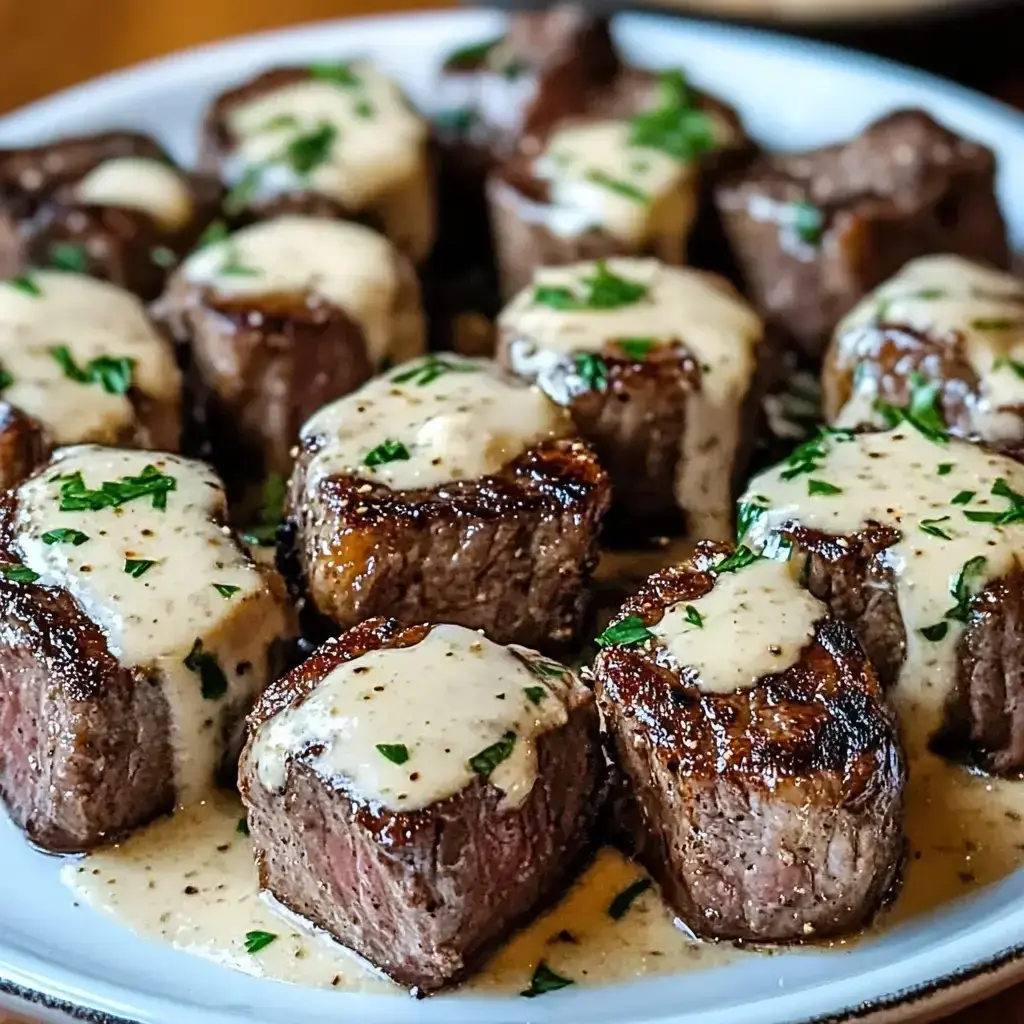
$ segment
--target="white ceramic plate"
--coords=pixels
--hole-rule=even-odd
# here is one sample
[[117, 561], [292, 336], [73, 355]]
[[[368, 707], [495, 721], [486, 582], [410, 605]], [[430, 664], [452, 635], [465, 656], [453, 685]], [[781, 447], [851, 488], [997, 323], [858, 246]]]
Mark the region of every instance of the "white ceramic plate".
[[[557, 1021], [561, 1024], [770, 1024], [873, 1017], [901, 1021], [926, 1006], [931, 1014], [1007, 981], [1024, 962], [1024, 870], [981, 892], [842, 952], [806, 952], [749, 958], [717, 969], [607, 988], [572, 988], [535, 1000], [451, 995], [417, 1003], [403, 996], [369, 996], [300, 989], [243, 975], [139, 938], [73, 901], [58, 879], [59, 862], [31, 850], [7, 821], [0, 821], [0, 996], [31, 995], [38, 1014], [69, 1012], [88, 1021], [139, 1021], [148, 1024], [403, 1024], [504, 1024]], [[764, 33], [690, 23], [653, 15], [624, 16], [617, 32], [629, 59], [650, 66], [684, 65], [696, 80], [739, 107], [751, 132], [772, 148], [796, 148], [842, 138], [895, 106], [918, 105], [996, 149], [1001, 162], [1000, 194], [1016, 246], [1024, 244], [1024, 117], [964, 90], [888, 63]], [[455, 12], [316, 25], [205, 48], [112, 76], [27, 108], [0, 122], [0, 145], [23, 144], [55, 135], [122, 126], [152, 131], [182, 160], [190, 160], [200, 112], [214, 93], [268, 65], [371, 53], [422, 102], [439, 56], [454, 45], [496, 33], [501, 18], [484, 12]]]

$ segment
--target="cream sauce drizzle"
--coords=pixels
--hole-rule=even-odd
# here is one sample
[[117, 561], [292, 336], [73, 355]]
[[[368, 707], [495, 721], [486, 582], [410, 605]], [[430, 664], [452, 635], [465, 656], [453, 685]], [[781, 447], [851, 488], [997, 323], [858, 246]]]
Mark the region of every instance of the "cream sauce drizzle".
[[614, 120], [571, 125], [552, 133], [533, 165], [534, 176], [550, 184], [551, 199], [546, 221], [555, 234], [570, 238], [597, 227], [634, 248], [653, 238], [684, 240], [696, 214], [696, 167], [661, 151], [629, 145], [632, 128], [628, 122]]
[[259, 299], [277, 295], [305, 295], [310, 306], [326, 301], [344, 312], [362, 329], [371, 359], [379, 364], [387, 357], [402, 360], [422, 350], [424, 330], [420, 308], [402, 312], [394, 308], [398, 285], [397, 254], [387, 239], [370, 229], [354, 223], [288, 214], [244, 228], [222, 241], [202, 248], [186, 260], [181, 271], [190, 282], [207, 285], [225, 299]]
[[[412, 110], [398, 86], [370, 63], [357, 61], [348, 65], [354, 79], [351, 86], [315, 77], [293, 82], [235, 105], [227, 114], [227, 126], [237, 145], [225, 168], [226, 177], [233, 182], [254, 166], [262, 166], [257, 195], [263, 201], [297, 191], [311, 190], [335, 199], [351, 211], [376, 210], [384, 220], [386, 234], [417, 260], [426, 255], [433, 233], [433, 210], [427, 148], [428, 129], [424, 120]], [[282, 155], [295, 140], [323, 130], [325, 125], [335, 130], [322, 159], [306, 174], [296, 171]]]
[[[458, 479], [474, 479], [494, 473], [540, 442], [572, 435], [570, 416], [550, 401], [539, 388], [526, 386], [500, 372], [492, 362], [445, 353], [441, 362], [455, 369], [425, 383], [416, 370], [434, 364], [432, 359], [406, 365], [373, 380], [355, 392], [325, 406], [302, 427], [302, 439], [321, 439], [306, 476], [312, 493], [327, 476], [354, 475], [398, 489], [427, 488]], [[397, 457], [377, 465], [366, 465], [368, 454], [388, 443], [402, 445], [408, 458]]]
[[608, 310], [558, 310], [533, 300], [537, 286], [578, 288], [581, 280], [594, 275], [598, 264], [589, 262], [558, 268], [541, 268], [535, 272], [532, 285], [518, 294], [499, 315], [499, 327], [516, 337], [509, 354], [513, 370], [531, 375], [557, 401], [566, 403], [574, 397], [564, 390], [564, 359], [576, 352], [600, 352], [609, 341], [622, 338], [649, 338], [658, 343], [682, 342], [701, 365], [701, 387], [687, 398], [688, 413], [676, 486], [676, 500], [688, 513], [692, 536], [724, 540], [731, 536], [731, 468], [739, 441], [742, 404], [754, 375], [764, 327], [761, 319], [745, 301], [708, 274], [684, 268], [671, 267], [652, 259], [617, 258], [604, 261], [611, 273], [647, 286], [647, 296], [635, 303]]
[[[755, 549], [764, 544], [773, 529], [788, 521], [842, 536], [858, 531], [869, 521], [897, 527], [903, 535], [886, 556], [897, 577], [897, 599], [907, 633], [906, 658], [895, 693], [911, 755], [921, 752], [941, 724], [947, 699], [955, 686], [957, 667], [956, 649], [963, 625], [945, 615], [958, 602], [952, 592], [966, 562], [982, 556], [985, 563], [970, 580], [971, 591], [1013, 569], [1024, 546], [1024, 523], [1001, 525], [968, 521], [963, 509], [997, 512], [1007, 509], [1009, 500], [990, 493], [1000, 477], [1017, 493], [1024, 493], [1024, 465], [955, 439], [937, 445], [909, 426], [888, 431], [827, 440], [827, 454], [815, 471], [784, 480], [785, 463], [754, 478], [741, 501], [768, 507], [747, 536]], [[809, 480], [819, 480], [842, 488], [842, 494], [809, 494]], [[939, 640], [928, 640], [920, 630], [945, 622], [947, 633]], [[973, 497], [962, 505], [951, 502], [961, 492], [972, 492]], [[927, 533], [921, 524], [948, 534], [948, 538]], [[937, 469], [940, 465], [952, 467], [942, 476]]]
[[[270, 791], [284, 787], [290, 760], [314, 746], [319, 752], [307, 761], [321, 777], [341, 785], [361, 801], [402, 811], [423, 808], [454, 795], [472, 782], [476, 774], [470, 762], [476, 755], [512, 737], [507, 756], [489, 773], [489, 782], [504, 793], [503, 806], [519, 807], [531, 791], [537, 774], [536, 737], [564, 725], [570, 709], [590, 699], [590, 692], [567, 669], [522, 648], [506, 648], [465, 627], [438, 624], [414, 646], [372, 651], [333, 669], [302, 702], [266, 721], [255, 734], [252, 754], [260, 783]], [[398, 764], [380, 748], [399, 746], [406, 759]]]
[[170, 346], [155, 329], [138, 298], [115, 286], [83, 275], [41, 270], [30, 275], [38, 294], [32, 294], [7, 282], [0, 282], [0, 364], [14, 380], [3, 392], [3, 400], [41, 421], [55, 444], [91, 441], [116, 444], [130, 428], [137, 428], [137, 417], [129, 395], [111, 394], [98, 383], [80, 383], [67, 376], [52, 350], [66, 346], [78, 367], [84, 370], [95, 357], [126, 357], [134, 360], [131, 386], [155, 401], [177, 404], [181, 380]]
[[181, 173], [174, 168], [156, 160], [138, 157], [125, 157], [106, 161], [96, 166], [77, 185], [75, 189], [79, 202], [104, 206], [115, 206], [139, 210], [150, 215], [165, 231], [175, 231], [183, 227], [192, 217], [194, 208], [191, 192]]
[[[288, 617], [283, 599], [268, 583], [268, 576], [253, 564], [228, 529], [214, 520], [226, 517], [225, 495], [218, 479], [206, 465], [169, 454], [79, 446], [59, 450], [49, 464], [19, 487], [14, 543], [25, 565], [40, 575], [39, 584], [67, 590], [106, 636], [110, 652], [123, 666], [149, 669], [160, 679], [170, 711], [176, 786], [180, 803], [198, 799], [212, 784], [223, 750], [222, 737], [229, 714], [236, 715], [268, 682], [267, 647], [286, 632]], [[175, 488], [166, 495], [166, 510], [154, 509], [152, 496], [136, 499], [114, 508], [82, 511], [60, 511], [61, 478], [81, 472], [86, 488], [98, 489], [102, 483], [139, 475], [148, 464], [175, 479]], [[227, 689], [222, 698], [204, 699], [199, 675], [184, 664], [196, 641], [220, 663]], [[89, 537], [83, 544], [43, 540], [49, 530], [77, 530]], [[154, 561], [153, 565], [136, 579], [125, 570], [126, 559]], [[228, 599], [214, 589], [214, 583], [238, 588]]]
[[[973, 430], [988, 440], [1018, 439], [1024, 432], [1019, 406], [1024, 406], [1024, 381], [1012, 364], [1024, 365], [1024, 284], [1017, 278], [955, 256], [926, 256], [909, 262], [900, 272], [861, 301], [838, 326], [835, 337], [841, 364], [856, 365], [863, 328], [879, 323], [901, 324], [928, 334], [951, 347], [960, 344], [967, 363], [979, 377], [979, 398], [968, 398]], [[877, 396], [874, 380], [865, 375], [857, 383], [854, 395], [836, 418], [837, 424], [854, 426], [862, 422], [877, 422], [872, 403]]]
[[794, 568], [788, 561], [762, 559], [736, 572], [726, 572], [716, 577], [713, 588], [704, 596], [669, 606], [660, 621], [648, 628], [667, 649], [687, 680], [691, 680], [704, 692], [727, 693], [750, 687], [763, 676], [782, 672], [797, 663], [804, 648], [814, 636], [816, 623], [828, 615], [827, 607], [808, 593], [794, 578]]

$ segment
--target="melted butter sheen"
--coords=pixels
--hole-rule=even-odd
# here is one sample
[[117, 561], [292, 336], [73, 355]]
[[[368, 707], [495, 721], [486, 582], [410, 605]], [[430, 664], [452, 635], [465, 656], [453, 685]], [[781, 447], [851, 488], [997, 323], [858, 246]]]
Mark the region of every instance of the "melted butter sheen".
[[[1010, 505], [1007, 499], [991, 495], [992, 486], [1002, 477], [1015, 492], [1024, 493], [1024, 465], [956, 439], [938, 445], [908, 426], [884, 432], [831, 438], [825, 442], [827, 453], [816, 470], [785, 480], [786, 462], [754, 478], [741, 502], [766, 506], [769, 511], [756, 522], [747, 539], [755, 548], [763, 544], [772, 530], [789, 521], [834, 534], [852, 534], [872, 522], [899, 528], [902, 539], [886, 552], [897, 579], [897, 598], [907, 633], [906, 658], [896, 692], [902, 722], [912, 746], [923, 747], [942, 720], [944, 704], [955, 683], [957, 668], [956, 648], [963, 626], [945, 615], [956, 602], [952, 590], [966, 562], [977, 557], [985, 558], [983, 568], [971, 581], [971, 591], [1013, 569], [1024, 546], [1024, 523], [1001, 525], [967, 520], [963, 509], [1000, 513]], [[809, 495], [810, 478], [843, 488], [840, 494]], [[925, 639], [920, 630], [946, 622], [946, 637], [937, 641]], [[952, 504], [952, 498], [962, 491], [975, 495], [964, 504]], [[947, 533], [948, 539], [925, 531], [921, 525]], [[938, 465], [953, 464], [948, 473], [939, 475]]]
[[700, 388], [688, 395], [686, 424], [675, 487], [677, 502], [688, 511], [693, 536], [720, 539], [731, 538], [731, 499], [730, 472], [740, 435], [742, 404], [754, 376], [764, 323], [749, 304], [710, 275], [685, 268], [670, 267], [654, 259], [618, 258], [604, 261], [610, 272], [648, 287], [641, 301], [612, 309], [559, 310], [533, 300], [537, 286], [578, 289], [581, 281], [594, 275], [597, 265], [592, 262], [536, 270], [532, 285], [516, 296], [499, 316], [499, 327], [513, 336], [509, 359], [515, 371], [532, 376], [557, 401], [571, 401], [563, 386], [565, 358], [576, 352], [600, 352], [612, 340], [626, 338], [650, 339], [657, 344], [682, 343], [701, 366]]
[[[369, 803], [403, 811], [425, 807], [454, 795], [472, 782], [476, 774], [470, 762], [479, 753], [513, 735], [510, 752], [489, 775], [490, 783], [505, 793], [504, 805], [518, 807], [531, 791], [538, 770], [534, 740], [541, 734], [565, 725], [568, 710], [589, 698], [589, 691], [567, 670], [520, 648], [504, 648], [470, 629], [440, 624], [412, 647], [372, 651], [333, 669], [306, 699], [260, 726], [252, 749], [259, 779], [265, 789], [280, 790], [285, 784], [289, 759], [313, 747], [320, 751], [307, 760], [323, 778], [340, 781], [353, 796]], [[380, 751], [380, 745], [403, 747], [408, 759], [399, 764]], [[528, 668], [531, 661], [545, 668]]]
[[406, 312], [394, 310], [398, 287], [397, 254], [384, 236], [355, 223], [292, 215], [264, 221], [240, 230], [225, 240], [202, 248], [184, 263], [182, 272], [189, 282], [210, 286], [221, 298], [258, 300], [278, 296], [304, 296], [310, 305], [326, 301], [344, 312], [361, 328], [372, 362], [379, 363], [386, 357], [402, 360], [422, 350], [423, 326], [419, 308]]
[[[432, 361], [407, 364], [323, 408], [306, 423], [301, 432], [303, 440], [320, 439], [308, 472], [308, 486], [312, 493], [327, 476], [349, 475], [379, 482], [397, 490], [426, 488], [457, 480], [471, 480], [496, 473], [514, 459], [541, 442], [572, 435], [572, 423], [567, 413], [550, 402], [539, 388], [526, 386], [503, 374], [488, 360], [472, 360], [445, 353], [442, 362], [456, 368], [422, 384], [423, 376], [403, 380], [420, 366], [429, 367]], [[367, 457], [387, 443], [403, 445], [406, 456], [367, 466]]]
[[[287, 620], [284, 604], [225, 527], [214, 520], [226, 516], [225, 497], [218, 479], [206, 465], [169, 454], [79, 446], [59, 450], [49, 464], [19, 487], [14, 543], [25, 565], [40, 575], [39, 584], [66, 590], [106, 635], [110, 652], [123, 666], [147, 669], [159, 676], [169, 706], [179, 802], [194, 800], [211, 785], [222, 753], [223, 716], [267, 684], [267, 646], [285, 632]], [[87, 489], [98, 489], [102, 483], [139, 475], [148, 464], [175, 479], [165, 510], [154, 509], [151, 498], [139, 498], [117, 507], [90, 511], [60, 511], [61, 475], [81, 473]], [[200, 677], [183, 663], [198, 638], [204, 651], [216, 657], [224, 673], [228, 693], [217, 699], [204, 699]], [[47, 542], [43, 536], [53, 530], [79, 530], [89, 538], [83, 543]], [[137, 579], [125, 571], [126, 559], [150, 560], [155, 563]], [[238, 589], [227, 599], [213, 587], [215, 583]]]
[[79, 182], [76, 188], [77, 199], [84, 203], [105, 206], [114, 206], [139, 210], [151, 216], [164, 230], [173, 231], [180, 229], [191, 219], [193, 212], [192, 196], [184, 178], [176, 169], [156, 160], [137, 157], [126, 157], [106, 161], [98, 165]]
[[627, 143], [632, 130], [627, 121], [600, 121], [568, 126], [552, 133], [542, 154], [532, 164], [536, 178], [550, 183], [551, 207], [546, 219], [550, 230], [559, 235], [571, 237], [596, 227], [635, 247], [653, 237], [674, 238], [682, 244], [696, 213], [696, 173], [692, 164], [676, 159], [659, 150], [633, 147]]
[[713, 589], [700, 598], [670, 606], [659, 623], [649, 627], [689, 678], [692, 672], [696, 685], [705, 692], [726, 693], [749, 687], [764, 676], [783, 671], [798, 662], [802, 651], [814, 636], [816, 623], [828, 615], [828, 608], [802, 588], [794, 578], [788, 562], [763, 559], [737, 572], [726, 572], [717, 577]]
[[30, 294], [6, 282], [0, 282], [0, 365], [14, 380], [3, 392], [3, 400], [41, 421], [56, 445], [90, 441], [114, 444], [136, 425], [136, 414], [128, 395], [111, 394], [99, 383], [81, 383], [68, 377], [52, 352], [63, 345], [83, 371], [93, 359], [103, 356], [133, 359], [132, 387], [156, 401], [177, 402], [181, 379], [170, 348], [148, 319], [143, 305], [132, 295], [116, 286], [81, 275], [51, 271], [36, 271], [30, 276], [40, 294]]

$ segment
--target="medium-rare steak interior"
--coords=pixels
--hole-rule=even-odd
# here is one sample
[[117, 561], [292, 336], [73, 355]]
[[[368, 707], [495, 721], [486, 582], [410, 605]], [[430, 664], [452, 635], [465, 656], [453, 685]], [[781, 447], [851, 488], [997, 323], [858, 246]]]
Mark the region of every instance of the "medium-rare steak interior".
[[372, 619], [320, 648], [306, 663], [270, 687], [250, 716], [250, 737], [241, 760], [240, 779], [262, 887], [295, 912], [324, 929], [401, 984], [426, 994], [463, 977], [515, 926], [524, 922], [560, 890], [588, 845], [603, 772], [594, 695], [568, 669], [523, 648], [499, 646], [474, 631], [451, 625], [401, 627], [394, 619]]
[[408, 624], [430, 619], [480, 629], [497, 642], [517, 642], [544, 649], [563, 646], [575, 639], [587, 602], [586, 586], [597, 558], [597, 538], [609, 501], [609, 484], [592, 451], [578, 438], [569, 415], [539, 390], [503, 372], [494, 363], [446, 354], [428, 356], [402, 365], [320, 410], [302, 429], [298, 456], [289, 487], [283, 567], [310, 610], [328, 619], [335, 630], [348, 628], [371, 616], [389, 614]]
[[611, 479], [617, 520], [634, 535], [645, 527], [672, 526], [683, 514], [693, 535], [723, 539], [732, 536], [733, 493], [743, 487], [745, 464], [758, 427], [760, 399], [773, 362], [758, 315], [725, 280], [706, 272], [667, 266], [651, 259], [621, 258], [536, 270], [531, 283], [499, 315], [498, 359], [508, 368], [541, 387], [555, 402], [569, 409], [582, 436], [592, 443]]
[[931, 253], [950, 253], [1008, 268], [1009, 252], [1004, 222], [994, 193], [995, 160], [991, 151], [950, 131], [920, 110], [899, 110], [875, 122], [848, 141], [801, 153], [766, 155], [716, 189], [716, 202], [750, 296], [769, 321], [783, 329], [812, 360], [819, 361], [836, 324], [862, 297], [913, 258]]
[[200, 164], [231, 186], [223, 206], [229, 217], [244, 219], [290, 213], [363, 219], [378, 227], [413, 262], [422, 262], [430, 252], [435, 230], [435, 210], [427, 148], [428, 128], [393, 81], [368, 61], [360, 60], [271, 69], [219, 96], [208, 109], [200, 142]]
[[0, 521], [0, 792], [13, 818], [36, 844], [55, 851], [77, 851], [110, 841], [180, 804], [199, 800], [220, 775], [231, 779], [243, 738], [245, 716], [256, 696], [281, 667], [280, 641], [291, 634], [291, 616], [280, 581], [272, 572], [256, 567], [227, 527], [224, 492], [210, 468], [179, 456], [86, 445], [60, 449], [49, 463], [1, 500]]
[[796, 564], [753, 556], [750, 551], [700, 542], [692, 562], [654, 574], [626, 604], [597, 642], [601, 647], [594, 669], [603, 717], [638, 808], [635, 845], [675, 911], [697, 936], [774, 942], [820, 938], [852, 930], [870, 918], [895, 881], [903, 852], [903, 764], [895, 721], [878, 680], [853, 631], [801, 585]]
[[1018, 278], [954, 256], [928, 256], [909, 262], [898, 274], [863, 299], [838, 325], [823, 368], [823, 411], [828, 422], [843, 427], [884, 427], [897, 410], [906, 410], [937, 390], [938, 407], [951, 433], [1009, 446], [1024, 444], [1024, 284]]
[[854, 626], [883, 679], [894, 686], [893, 696], [911, 754], [919, 754], [931, 745], [962, 752], [994, 772], [1011, 772], [1024, 766], [1024, 704], [1019, 667], [1024, 576], [1020, 562], [1024, 541], [1024, 468], [1015, 460], [943, 434], [934, 406], [909, 410], [902, 425], [882, 432], [860, 434], [826, 429], [780, 465], [753, 478], [738, 512], [746, 542], [756, 551], [783, 538], [809, 556], [806, 570], [811, 590]]

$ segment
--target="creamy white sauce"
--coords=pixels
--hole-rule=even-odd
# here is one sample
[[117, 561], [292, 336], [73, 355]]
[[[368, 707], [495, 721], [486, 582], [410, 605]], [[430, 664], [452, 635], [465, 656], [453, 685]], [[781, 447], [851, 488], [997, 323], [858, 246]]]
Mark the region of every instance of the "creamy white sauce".
[[687, 416], [676, 485], [676, 500], [688, 513], [691, 535], [722, 540], [731, 536], [731, 468], [740, 437], [742, 404], [754, 375], [763, 332], [763, 322], [747, 302], [706, 274], [685, 268], [669, 267], [654, 259], [616, 258], [604, 262], [611, 273], [646, 286], [648, 292], [640, 301], [612, 309], [559, 310], [533, 300], [537, 286], [579, 288], [580, 280], [593, 276], [598, 264], [587, 262], [559, 268], [541, 268], [535, 272], [532, 285], [518, 294], [498, 317], [499, 327], [516, 337], [510, 350], [510, 361], [517, 372], [537, 374], [537, 381], [556, 401], [569, 402], [573, 396], [563, 389], [565, 359], [578, 352], [600, 352], [610, 340], [625, 338], [649, 338], [660, 344], [682, 343], [701, 365], [701, 388], [687, 397]]
[[[488, 775], [490, 784], [503, 792], [503, 807], [519, 807], [531, 792], [537, 773], [536, 737], [565, 725], [569, 710], [591, 698], [589, 692], [568, 669], [524, 649], [497, 645], [476, 631], [453, 625], [437, 625], [413, 647], [374, 650], [334, 668], [303, 701], [268, 720], [256, 731], [252, 754], [260, 783], [271, 792], [284, 788], [290, 759], [301, 757], [322, 777], [343, 787], [359, 801], [403, 811], [426, 807], [459, 793], [477, 777], [472, 759], [497, 744], [507, 744], [507, 754]], [[388, 757], [379, 747], [400, 748]]]
[[[50, 463], [18, 488], [14, 543], [25, 565], [40, 575], [39, 584], [67, 591], [105, 635], [110, 653], [124, 666], [150, 670], [159, 677], [169, 707], [178, 801], [194, 801], [212, 785], [222, 752], [226, 715], [237, 716], [268, 681], [268, 645], [287, 632], [289, 617], [283, 597], [269, 584], [269, 574], [255, 566], [227, 528], [217, 523], [227, 517], [225, 496], [218, 478], [206, 465], [174, 455], [82, 445], [58, 450]], [[61, 492], [69, 477], [79, 472], [88, 491], [141, 474], [149, 465], [174, 478], [174, 489], [166, 493], [166, 509], [155, 508], [151, 495], [99, 510], [61, 511]], [[227, 687], [223, 697], [204, 697], [200, 673], [184, 664], [198, 639], [203, 651], [217, 658]], [[77, 530], [89, 538], [80, 544], [45, 536], [55, 530]], [[136, 578], [125, 570], [127, 560], [151, 560], [154, 564]], [[213, 584], [237, 589], [227, 598]]]
[[[1024, 373], [1024, 283], [1014, 276], [987, 268], [954, 255], [926, 256], [909, 262], [900, 272], [861, 301], [837, 327], [834, 343], [841, 365], [854, 366], [861, 360], [860, 350], [865, 340], [865, 329], [880, 323], [904, 325], [930, 335], [940, 344], [960, 348], [964, 359], [979, 377], [979, 395], [966, 397], [973, 432], [989, 440], [1018, 439], [1024, 435], [1024, 397], [1024, 377], [1013, 368], [1016, 362]], [[873, 406], [878, 391], [870, 375], [860, 375], [851, 398], [835, 419], [839, 425], [880, 422]]]
[[549, 183], [551, 197], [546, 222], [555, 234], [571, 238], [595, 227], [634, 248], [656, 239], [675, 250], [681, 263], [686, 238], [697, 209], [695, 164], [677, 159], [659, 150], [630, 146], [631, 125], [627, 121], [609, 120], [567, 126], [552, 133], [532, 167], [535, 177]]
[[304, 295], [308, 304], [329, 303], [343, 311], [362, 329], [371, 360], [379, 364], [387, 357], [396, 360], [406, 359], [423, 349], [424, 327], [421, 308], [398, 310], [394, 307], [398, 286], [397, 254], [388, 240], [370, 229], [354, 223], [294, 215], [288, 215], [258, 223], [235, 232], [228, 238], [200, 249], [186, 260], [181, 271], [190, 282], [207, 285], [224, 299], [259, 299], [279, 295]]
[[[959, 440], [935, 444], [910, 426], [884, 432], [827, 439], [826, 454], [815, 470], [786, 480], [781, 477], [790, 467], [784, 463], [754, 478], [741, 502], [768, 507], [749, 532], [748, 541], [756, 548], [764, 544], [772, 530], [789, 521], [841, 536], [855, 532], [871, 521], [900, 529], [902, 537], [885, 555], [897, 579], [897, 598], [907, 635], [906, 658], [895, 693], [912, 755], [922, 750], [941, 724], [946, 703], [957, 681], [956, 647], [964, 626], [946, 613], [958, 602], [952, 591], [966, 563], [979, 556], [985, 563], [970, 579], [970, 592], [1014, 569], [1024, 548], [1024, 523], [1001, 525], [967, 520], [964, 509], [997, 512], [1008, 509], [1010, 500], [990, 494], [997, 480], [1004, 479], [1012, 490], [1024, 494], [1024, 465]], [[812, 479], [843, 488], [840, 494], [808, 494]], [[945, 623], [945, 637], [928, 640], [921, 630]], [[961, 492], [974, 492], [969, 501], [954, 505], [951, 500]], [[948, 534], [936, 537], [921, 526]], [[939, 465], [951, 467], [940, 476]]]
[[828, 615], [827, 607], [808, 593], [794, 577], [794, 567], [787, 561], [762, 559], [736, 572], [726, 572], [716, 577], [713, 589], [701, 597], [669, 606], [660, 621], [648, 628], [667, 649], [687, 680], [710, 693], [728, 693], [754, 685], [760, 678], [786, 670], [798, 662], [803, 650], [814, 636], [816, 624]]
[[[301, 429], [303, 440], [319, 438], [319, 446], [306, 473], [311, 494], [325, 477], [350, 474], [403, 490], [431, 487], [454, 480], [473, 479], [493, 474], [538, 443], [572, 435], [571, 418], [538, 388], [526, 386], [500, 372], [492, 362], [445, 353], [438, 358], [445, 366], [456, 368], [429, 381], [417, 371], [434, 365], [434, 357], [407, 364], [369, 382], [357, 391], [323, 407]], [[376, 465], [367, 465], [383, 452], [382, 445], [398, 456]]]
[[74, 188], [79, 202], [103, 206], [116, 206], [139, 210], [150, 215], [163, 230], [178, 231], [191, 219], [194, 209], [191, 193], [186, 181], [178, 170], [158, 160], [139, 157], [124, 157], [106, 161], [93, 168]]
[[[81, 383], [69, 377], [54, 355], [54, 350], [65, 346], [79, 368], [85, 371], [91, 361], [102, 356], [133, 359], [131, 386], [155, 401], [177, 405], [180, 392], [180, 377], [171, 348], [146, 315], [145, 307], [136, 297], [116, 286], [82, 275], [42, 270], [31, 273], [34, 294], [9, 282], [0, 282], [0, 365], [14, 380], [2, 393], [3, 400], [41, 421], [53, 443], [99, 442], [115, 443], [140, 429], [130, 395], [111, 394], [100, 383]], [[133, 438], [145, 445], [146, 436]]]
[[[349, 85], [314, 77], [293, 82], [235, 105], [227, 112], [227, 126], [236, 146], [225, 168], [226, 177], [233, 182], [253, 167], [262, 167], [256, 196], [263, 201], [298, 191], [312, 191], [331, 197], [355, 212], [373, 210], [383, 218], [386, 234], [415, 259], [423, 258], [429, 249], [433, 233], [433, 205], [427, 150], [428, 129], [424, 120], [412, 110], [397, 85], [368, 62], [354, 61], [349, 66], [354, 82]], [[323, 131], [326, 125], [331, 134], [322, 159], [306, 173], [296, 169], [285, 156], [288, 147], [298, 139]]]

